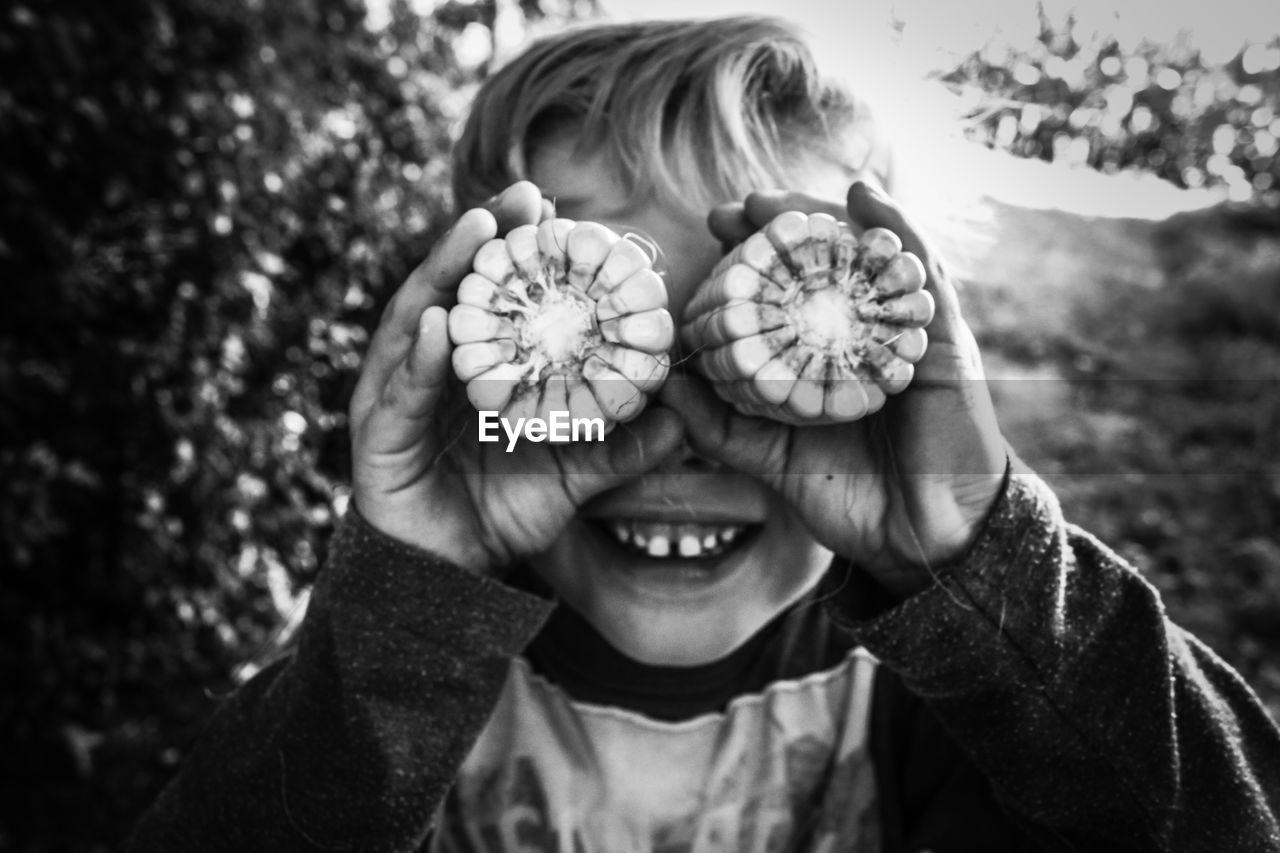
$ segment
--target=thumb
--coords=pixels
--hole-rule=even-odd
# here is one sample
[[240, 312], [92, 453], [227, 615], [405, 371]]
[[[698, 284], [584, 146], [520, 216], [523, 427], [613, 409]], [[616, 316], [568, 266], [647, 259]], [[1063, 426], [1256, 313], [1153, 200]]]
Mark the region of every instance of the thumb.
[[682, 420], [676, 412], [662, 406], [652, 406], [633, 421], [618, 425], [605, 441], [594, 444], [580, 454], [573, 454], [573, 462], [564, 466], [565, 487], [572, 501], [578, 506], [597, 495], [635, 479], [655, 469], [682, 447], [684, 439]]
[[416, 334], [405, 357], [388, 378], [362, 423], [354, 424], [366, 452], [380, 455], [401, 454], [412, 451], [416, 456], [431, 456], [436, 450], [428, 444], [431, 431], [427, 424], [436, 414], [448, 378], [451, 349], [446, 330], [447, 312], [439, 306], [431, 306], [421, 314]]
[[493, 214], [497, 224], [498, 234], [505, 234], [516, 227], [527, 224], [536, 224], [545, 218], [546, 211], [541, 193], [536, 185], [528, 181], [519, 181], [507, 188], [483, 206]]

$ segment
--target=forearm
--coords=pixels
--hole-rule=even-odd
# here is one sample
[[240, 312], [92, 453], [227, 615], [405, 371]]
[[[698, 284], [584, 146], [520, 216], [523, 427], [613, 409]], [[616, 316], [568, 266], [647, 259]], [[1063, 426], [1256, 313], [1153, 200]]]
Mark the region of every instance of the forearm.
[[928, 590], [871, 619], [850, 621], [862, 642], [921, 696], [991, 781], [1005, 806], [1035, 830], [1049, 849], [1210, 850], [1274, 850], [1280, 842], [1280, 732], [1235, 672], [1166, 619], [1158, 594], [1111, 551], [1063, 521], [1055, 499], [1037, 478], [1014, 476], [970, 554]]
[[296, 652], [285, 663], [255, 678], [220, 708], [180, 773], [136, 828], [129, 850], [309, 850], [412, 851], [426, 837], [434, 811], [501, 693], [509, 661], [537, 630], [551, 605], [471, 574], [379, 534], [353, 513], [333, 539], [330, 562], [315, 589]]

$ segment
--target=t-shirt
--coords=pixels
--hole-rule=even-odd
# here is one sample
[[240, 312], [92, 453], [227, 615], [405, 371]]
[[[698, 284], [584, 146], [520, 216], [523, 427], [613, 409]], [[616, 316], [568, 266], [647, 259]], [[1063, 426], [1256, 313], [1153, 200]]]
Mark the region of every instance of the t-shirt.
[[[872, 608], [855, 574], [829, 574], [830, 587], [819, 596], [835, 620], [877, 657], [870, 741], [884, 853], [1026, 853], [1033, 850], [1275, 851], [1280, 840], [1280, 730], [1242, 680], [1199, 642], [1167, 621], [1158, 595], [1137, 573], [1085, 533], [1065, 523], [1047, 488], [1035, 478], [1013, 477], [968, 557], [939, 575], [936, 585], [888, 609]], [[427, 849], [444, 800], [503, 695], [514, 657], [527, 648], [553, 608], [545, 600], [469, 572], [380, 534], [352, 511], [336, 534], [294, 653], [268, 668], [223, 702], [176, 778], [138, 824], [126, 847], [132, 853]], [[541, 847], [573, 849], [586, 839], [542, 833]], [[798, 660], [814, 634], [805, 629], [778, 661]], [[560, 677], [543, 675], [575, 703], [593, 703]], [[537, 833], [511, 819], [525, 849], [537, 849]], [[749, 682], [765, 654], [739, 669]], [[802, 681], [827, 666], [804, 674], [784, 672], [780, 680]], [[443, 834], [439, 843], [462, 846], [467, 836]]]
[[583, 851], [693, 853], [708, 851], [869, 851], [881, 849], [875, 779], [867, 742], [875, 659], [830, 624], [825, 609], [806, 600], [788, 610], [724, 659], [694, 667], [652, 667], [623, 656], [571, 610], [561, 607], [523, 657], [515, 659], [498, 706], [462, 768], [440, 812], [433, 851]]

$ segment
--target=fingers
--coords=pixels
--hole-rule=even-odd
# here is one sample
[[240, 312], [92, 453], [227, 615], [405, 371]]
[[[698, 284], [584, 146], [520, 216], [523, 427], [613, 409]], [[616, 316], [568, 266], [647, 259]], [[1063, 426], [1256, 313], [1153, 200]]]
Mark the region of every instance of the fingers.
[[661, 406], [652, 406], [630, 423], [618, 425], [605, 442], [583, 446], [581, 455], [577, 455], [564, 466], [565, 488], [572, 501], [579, 505], [608, 490], [624, 484], [656, 468], [682, 448], [684, 439], [682, 420], [676, 412]]
[[406, 346], [415, 331], [422, 312], [429, 306], [438, 305], [447, 307], [451, 304], [458, 284], [470, 269], [475, 253], [483, 244], [497, 235], [499, 226], [492, 212], [476, 207], [465, 212], [436, 244], [428, 256], [411, 274], [394, 296], [380, 325], [379, 332], [386, 328], [389, 333], [404, 336]]
[[750, 193], [743, 201], [720, 205], [713, 209], [708, 217], [708, 226], [714, 236], [728, 248], [740, 243], [768, 224], [778, 215], [790, 211], [806, 213], [826, 213], [841, 221], [848, 221], [848, 213], [843, 205], [802, 193], [777, 190]]
[[724, 204], [714, 207], [708, 216], [707, 224], [710, 231], [727, 249], [747, 239], [755, 230], [747, 218], [743, 204], [739, 202]]
[[423, 440], [433, 434], [426, 423], [437, 410], [448, 379], [451, 350], [446, 329], [447, 313], [442, 307], [432, 306], [422, 313], [417, 330], [404, 359], [396, 366], [379, 392], [364, 422], [359, 425], [359, 447], [365, 454], [396, 455], [412, 451], [416, 455], [430, 456], [436, 451]]
[[504, 234], [516, 227], [526, 224], [536, 224], [546, 217], [547, 212], [543, 197], [537, 186], [528, 181], [521, 181], [512, 185], [501, 193], [485, 203], [484, 208], [492, 213], [497, 223], [497, 234]]
[[835, 201], [827, 200], [799, 192], [779, 191], [752, 192], [745, 199], [743, 205], [746, 218], [754, 226], [753, 231], [764, 227], [780, 214], [790, 211], [796, 211], [807, 214], [818, 213], [825, 213], [840, 221], [848, 221], [848, 214], [845, 206]]
[[535, 185], [526, 180], [513, 185], [481, 207], [466, 211], [433, 248], [427, 259], [415, 269], [393, 299], [379, 331], [386, 326], [390, 332], [412, 337], [422, 311], [432, 305], [450, 306], [459, 283], [471, 268], [476, 251], [487, 241], [520, 225], [537, 223], [543, 212], [542, 198]]
[[862, 181], [852, 184], [847, 196], [848, 214], [858, 226], [867, 229], [879, 227], [889, 229], [901, 239], [904, 250], [917, 256], [924, 264], [927, 274], [926, 288], [935, 299], [934, 320], [928, 330], [930, 337], [938, 341], [956, 342], [962, 336], [958, 329], [963, 323], [957, 294], [950, 279], [940, 268], [936, 254], [898, 206], [884, 193]]
[[427, 307], [452, 305], [459, 282], [470, 271], [476, 253], [486, 242], [518, 225], [538, 222], [544, 211], [543, 198], [534, 184], [524, 181], [512, 186], [481, 207], [466, 211], [436, 244], [426, 259], [416, 268], [390, 301], [372, 338], [352, 401], [353, 416], [368, 410], [387, 383], [393, 370], [404, 360], [417, 332], [419, 321]]
[[706, 458], [770, 482], [772, 476], [786, 469], [787, 438], [791, 428], [772, 420], [741, 415], [717, 397], [705, 381], [696, 377], [683, 375], [668, 380], [659, 393], [660, 403], [676, 411], [691, 428], [686, 431], [685, 439], [693, 450]]
[[392, 372], [405, 358], [414, 341], [423, 312], [430, 307], [446, 307], [451, 304], [458, 284], [469, 270], [476, 251], [497, 233], [497, 223], [489, 211], [477, 208], [467, 211], [435, 245], [425, 261], [415, 270], [392, 298], [371, 341], [352, 400], [353, 421], [370, 408], [387, 384]]

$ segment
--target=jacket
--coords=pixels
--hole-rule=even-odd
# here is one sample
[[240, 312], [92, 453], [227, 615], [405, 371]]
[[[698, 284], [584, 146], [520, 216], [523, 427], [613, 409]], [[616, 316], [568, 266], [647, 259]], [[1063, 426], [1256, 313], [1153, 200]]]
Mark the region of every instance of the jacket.
[[[833, 615], [883, 666], [875, 688], [870, 728], [886, 853], [1016, 850], [1280, 852], [1280, 730], [1241, 678], [1205, 646], [1168, 620], [1157, 592], [1111, 550], [1063, 519], [1055, 497], [1036, 476], [1012, 474], [976, 542], [963, 559], [939, 572], [932, 587], [900, 603], [883, 602], [847, 567], [832, 567], [822, 599]], [[127, 851], [416, 851], [427, 841], [436, 809], [500, 697], [511, 662], [540, 630], [555, 602], [473, 574], [379, 533], [353, 510], [336, 533], [294, 653], [258, 675], [224, 703], [176, 777], [136, 826]]]

